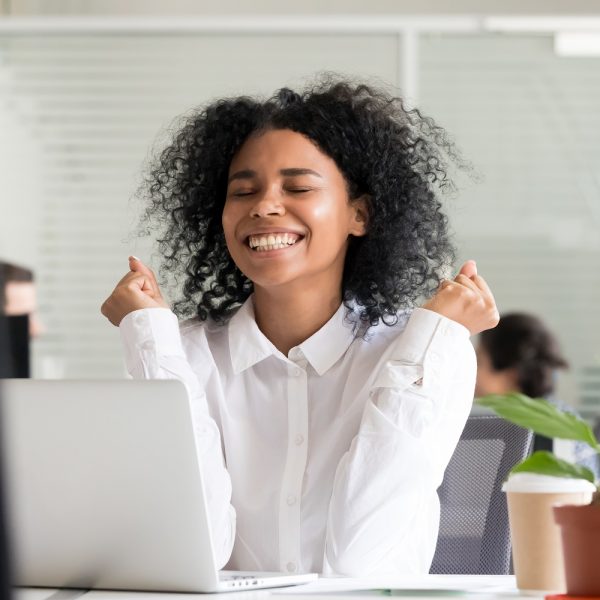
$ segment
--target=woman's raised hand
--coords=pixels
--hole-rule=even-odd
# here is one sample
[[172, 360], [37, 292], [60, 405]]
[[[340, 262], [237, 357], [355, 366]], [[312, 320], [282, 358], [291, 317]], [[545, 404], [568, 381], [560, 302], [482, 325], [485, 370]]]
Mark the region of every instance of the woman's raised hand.
[[129, 313], [139, 309], [148, 308], [170, 308], [162, 296], [154, 273], [137, 258], [130, 255], [129, 260], [130, 270], [119, 282], [111, 294], [102, 305], [101, 312], [113, 325], [118, 326], [123, 318]]
[[499, 315], [494, 298], [490, 289], [484, 279], [478, 275], [475, 261], [469, 259], [462, 267], [459, 273], [454, 280], [443, 280], [435, 295], [422, 306], [425, 308], [437, 312], [465, 326], [473, 335], [496, 326], [499, 321]]

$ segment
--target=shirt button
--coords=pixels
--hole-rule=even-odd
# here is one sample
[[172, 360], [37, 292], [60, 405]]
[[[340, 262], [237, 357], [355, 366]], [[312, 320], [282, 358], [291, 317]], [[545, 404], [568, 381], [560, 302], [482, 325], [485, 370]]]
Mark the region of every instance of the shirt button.
[[292, 371], [292, 375], [296, 377], [299, 377], [302, 373], [302, 369], [298, 368], [294, 368]]
[[296, 502], [296, 496], [292, 494], [291, 494], [287, 496], [287, 502], [288, 506], [293, 506]]
[[297, 566], [296, 563], [289, 561], [286, 566], [288, 572], [294, 572], [297, 570]]
[[295, 438], [295, 444], [299, 446], [304, 442], [304, 437], [302, 434], [298, 434]]

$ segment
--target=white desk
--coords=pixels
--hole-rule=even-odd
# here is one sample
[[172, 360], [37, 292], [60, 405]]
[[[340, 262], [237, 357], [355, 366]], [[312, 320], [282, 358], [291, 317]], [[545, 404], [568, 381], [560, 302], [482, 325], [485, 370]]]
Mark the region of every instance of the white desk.
[[[467, 597], [475, 595], [490, 599], [523, 598], [516, 588], [514, 576], [456, 575], [432, 575], [424, 577], [409, 577], [378, 579], [321, 579], [313, 583], [285, 588], [213, 594], [189, 594], [119, 591], [91, 591], [83, 593], [76, 590], [59, 590], [35, 588], [16, 588], [14, 600], [170, 600], [205, 599], [217, 597], [221, 600], [368, 600], [385, 597], [382, 589], [398, 589], [393, 595], [401, 596], [407, 600], [438, 600], [449, 597]], [[527, 598], [534, 600], [544, 596], [527, 594]]]

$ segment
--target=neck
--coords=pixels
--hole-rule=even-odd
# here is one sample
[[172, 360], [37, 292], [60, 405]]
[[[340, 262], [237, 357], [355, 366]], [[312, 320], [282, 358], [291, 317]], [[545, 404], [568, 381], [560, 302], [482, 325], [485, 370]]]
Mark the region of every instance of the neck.
[[335, 314], [341, 304], [341, 290], [337, 287], [328, 290], [314, 286], [307, 289], [300, 284], [295, 286], [286, 285], [279, 288], [272, 288], [266, 289], [255, 286], [254, 295], [254, 308], [257, 325], [264, 335], [286, 356], [291, 348], [298, 345], [313, 335]]

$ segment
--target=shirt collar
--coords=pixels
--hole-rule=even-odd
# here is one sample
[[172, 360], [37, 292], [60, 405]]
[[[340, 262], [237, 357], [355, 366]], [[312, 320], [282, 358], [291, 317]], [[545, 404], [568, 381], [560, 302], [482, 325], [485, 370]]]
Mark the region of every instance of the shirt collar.
[[352, 323], [346, 320], [346, 307], [342, 303], [331, 319], [309, 338], [298, 346], [315, 371], [321, 376], [335, 364], [343, 355], [349, 347], [355, 336]]
[[[234, 373], [238, 374], [270, 356], [274, 355], [284, 360], [288, 359], [265, 337], [256, 324], [253, 305], [253, 296], [250, 296], [231, 319], [228, 326], [228, 335], [231, 359]], [[325, 325], [309, 338], [297, 346], [317, 373], [322, 375], [337, 362], [346, 351], [355, 336], [352, 323], [348, 323], [345, 318], [346, 308], [342, 303], [337, 311]]]
[[231, 319], [228, 326], [228, 334], [231, 359], [234, 373], [238, 374], [273, 354], [283, 356], [271, 342], [265, 337], [256, 324], [253, 303], [253, 296], [251, 295], [238, 310]]

